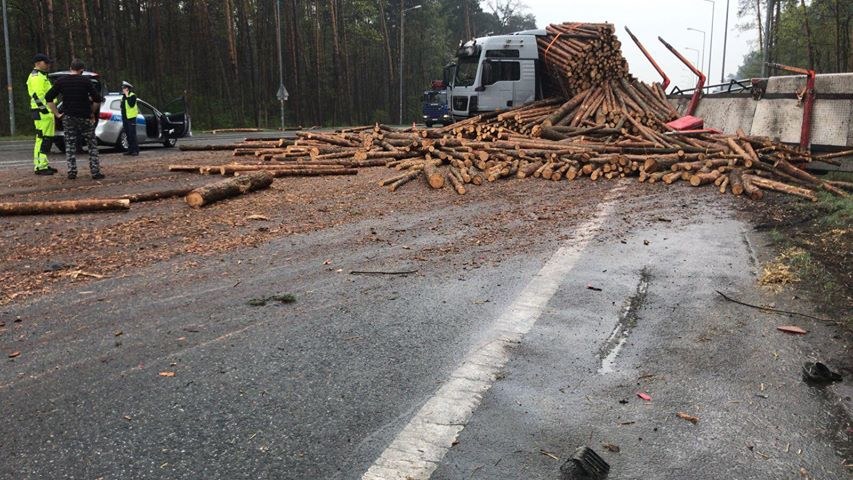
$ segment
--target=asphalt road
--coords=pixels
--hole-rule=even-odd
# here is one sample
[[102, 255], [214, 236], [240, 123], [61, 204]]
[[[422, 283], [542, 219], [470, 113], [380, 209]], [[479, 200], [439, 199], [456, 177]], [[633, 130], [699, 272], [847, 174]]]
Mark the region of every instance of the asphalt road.
[[[471, 247], [472, 224], [499, 218], [501, 199], [422, 214], [395, 212], [308, 234], [281, 237], [259, 247], [212, 256], [177, 259], [0, 308], [8, 333], [0, 337], [0, 351], [21, 351], [0, 369], [0, 479], [158, 479], [559, 478], [559, 466], [580, 445], [590, 445], [612, 465], [610, 478], [691, 479], [849, 478], [849, 423], [833, 390], [815, 390], [800, 381], [800, 367], [811, 351], [805, 339], [781, 334], [774, 327], [795, 321], [819, 337], [824, 327], [811, 321], [774, 316], [721, 300], [715, 289], [755, 304], [785, 301], [758, 290], [755, 283], [762, 242], [718, 194], [687, 189], [677, 196], [625, 183], [566, 216], [562, 228], [531, 239], [523, 228], [538, 216], [500, 220], [494, 241]], [[296, 303], [249, 306], [249, 300], [284, 293], [296, 295]], [[357, 275], [350, 271], [411, 272], [417, 273]], [[698, 417], [696, 425], [675, 415], [679, 411]], [[619, 447], [619, 454], [602, 448], [604, 443]]]

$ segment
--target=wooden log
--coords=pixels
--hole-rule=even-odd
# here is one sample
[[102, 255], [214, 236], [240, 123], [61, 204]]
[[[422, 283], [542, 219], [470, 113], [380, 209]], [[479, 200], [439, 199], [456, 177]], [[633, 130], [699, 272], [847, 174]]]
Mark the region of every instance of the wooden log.
[[693, 186], [699, 186], [709, 184], [714, 182], [721, 176], [721, 172], [716, 170], [706, 173], [698, 173], [690, 176], [689, 182]]
[[418, 170], [407, 173], [403, 177], [399, 178], [394, 182], [389, 185], [389, 191], [392, 192], [396, 191], [399, 187], [407, 183], [421, 175], [421, 170]]
[[450, 171], [446, 175], [448, 180], [451, 184], [456, 192], [460, 195], [464, 195], [466, 193], [466, 189], [460, 180], [454, 175]]
[[756, 187], [780, 192], [802, 197], [814, 202], [818, 200], [813, 191], [807, 189], [789, 185], [768, 179], [752, 175], [743, 175], [745, 183], [748, 182]]
[[426, 163], [424, 166], [423, 171], [427, 182], [430, 187], [434, 189], [440, 189], [444, 187], [444, 180], [445, 176], [443, 172], [437, 168], [434, 164], [430, 163]]
[[185, 200], [192, 208], [198, 208], [224, 199], [233, 197], [268, 187], [272, 184], [274, 178], [272, 173], [266, 171], [250, 172], [246, 175], [232, 178], [214, 183], [195, 189], [186, 195]]
[[350, 168], [337, 168], [339, 169], [317, 170], [280, 170], [271, 172], [274, 178], [291, 177], [303, 177], [326, 176], [333, 176], [354, 175], [358, 175], [358, 170]]
[[128, 199], [132, 203], [151, 201], [182, 196], [188, 195], [187, 194], [194, 189], [189, 187], [186, 188], [164, 190], [133, 194], [122, 195], [121, 198]]
[[304, 170], [310, 169], [313, 170], [332, 170], [344, 168], [347, 164], [343, 164], [331, 163], [327, 164], [306, 162], [287, 165], [251, 165], [235, 164], [206, 167], [201, 168], [202, 171], [208, 171], [222, 175], [234, 175], [241, 172], [264, 171], [276, 172], [281, 171]]
[[729, 178], [731, 190], [734, 195], [739, 196], [744, 193], [744, 185], [742, 177], [742, 171], [739, 169], [733, 169], [729, 174]]
[[813, 185], [819, 186], [824, 189], [839, 196], [846, 197], [847, 193], [840, 189], [828, 183], [821, 180], [807, 172], [794, 166], [787, 161], [783, 159], [776, 162], [774, 167], [793, 177], [797, 178]]
[[184, 172], [199, 173], [201, 166], [197, 165], [169, 165], [168, 168], [169, 171], [178, 172]]
[[754, 185], [754, 179], [759, 178], [745, 174], [742, 177], [744, 193], [745, 193], [753, 200], [759, 200], [763, 198], [763, 193], [761, 189]]
[[115, 198], [113, 199], [88, 199], [57, 201], [8, 202], [0, 202], [0, 216], [58, 214], [64, 214], [98, 212], [106, 211], [129, 210], [131, 201], [125, 198]]
[[182, 144], [178, 147], [180, 151], [218, 151], [233, 150], [236, 148], [240, 148], [244, 145], [236, 144], [214, 145], [192, 145]]

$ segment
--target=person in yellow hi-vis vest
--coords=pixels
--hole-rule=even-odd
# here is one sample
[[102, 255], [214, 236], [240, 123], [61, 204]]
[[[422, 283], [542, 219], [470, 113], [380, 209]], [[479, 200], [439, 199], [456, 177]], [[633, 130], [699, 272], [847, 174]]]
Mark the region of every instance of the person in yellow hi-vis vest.
[[133, 90], [133, 85], [126, 81], [122, 81], [122, 95], [121, 110], [123, 122], [123, 126], [128, 142], [128, 148], [124, 155], [139, 156], [139, 150], [136, 127], [137, 117], [139, 113], [139, 109], [136, 95]]
[[27, 86], [33, 120], [35, 125], [36, 135], [33, 156], [35, 175], [54, 175], [58, 170], [50, 166], [47, 155], [51, 148], [55, 131], [55, 117], [48, 108], [44, 98], [51, 85], [48, 76], [48, 71], [53, 61], [47, 55], [40, 53], [33, 57], [34, 67], [27, 81]]

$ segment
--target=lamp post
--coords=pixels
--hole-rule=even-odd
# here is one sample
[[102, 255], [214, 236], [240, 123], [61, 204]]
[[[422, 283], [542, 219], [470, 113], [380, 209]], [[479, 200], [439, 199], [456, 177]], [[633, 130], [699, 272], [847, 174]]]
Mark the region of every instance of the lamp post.
[[704, 0], [712, 5], [712, 14], [710, 36], [709, 40], [708, 55], [708, 68], [707, 72], [710, 77], [711, 67], [712, 69], [713, 51], [714, 29], [715, 17], [715, 0]]
[[726, 14], [724, 34], [724, 39], [722, 59], [721, 78], [721, 83], [725, 83], [726, 54], [727, 44], [728, 23], [729, 17], [729, 10], [730, 0], [726, 0]]
[[403, 100], [404, 96], [403, 89], [403, 71], [404, 49], [404, 23], [405, 13], [409, 11], [421, 8], [423, 6], [419, 4], [415, 6], [403, 9], [401, 9], [400, 20], [400, 51], [399, 74], [399, 124], [403, 124]]
[[688, 27], [687, 30], [701, 33], [703, 36], [703, 42], [701, 56], [701, 60], [699, 64], [699, 70], [702, 70], [704, 67], [705, 51], [705, 47], [706, 43], [705, 40], [706, 36], [706, 32], [705, 31], [690, 27]]
[[10, 52], [8, 31], [7, 10], [6, 0], [2, 0], [3, 25], [4, 33], [5, 55], [7, 78], [7, 88], [9, 107], [10, 131], [10, 135], [14, 136], [16, 132], [15, 129], [13, 92], [10, 62]]

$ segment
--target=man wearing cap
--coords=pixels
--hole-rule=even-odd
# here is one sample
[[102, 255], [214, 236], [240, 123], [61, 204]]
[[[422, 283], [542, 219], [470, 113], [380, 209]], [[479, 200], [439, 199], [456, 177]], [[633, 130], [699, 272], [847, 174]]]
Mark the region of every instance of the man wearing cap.
[[45, 100], [45, 96], [51, 86], [48, 76], [48, 71], [52, 61], [47, 55], [40, 53], [33, 57], [34, 67], [27, 81], [27, 87], [33, 120], [35, 125], [36, 135], [33, 153], [35, 175], [52, 175], [58, 171], [54, 168], [49, 166], [47, 155], [51, 148], [55, 131], [55, 121], [53, 113], [49, 111]]
[[122, 81], [122, 90], [123, 96], [121, 104], [121, 112], [123, 120], [123, 127], [127, 137], [128, 143], [128, 148], [124, 155], [138, 156], [139, 150], [137, 138], [136, 123], [137, 116], [139, 112], [136, 95], [133, 91], [133, 86], [126, 81]]
[[[82, 75], [85, 65], [79, 58], [71, 61], [70, 69], [72, 74], [57, 80], [45, 96], [48, 107], [58, 118], [62, 119], [65, 136], [65, 150], [68, 169], [67, 175], [69, 179], [75, 179], [77, 175], [76, 159], [75, 155], [78, 138], [82, 137], [87, 141], [89, 156], [89, 168], [93, 179], [98, 180], [105, 177], [100, 171], [98, 152], [94, 131], [97, 121], [97, 113], [103, 100], [90, 79]], [[61, 94], [63, 98], [63, 113], [59, 113], [54, 100]]]

